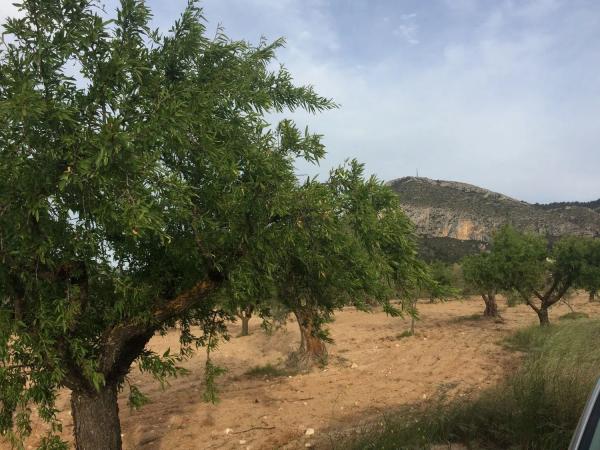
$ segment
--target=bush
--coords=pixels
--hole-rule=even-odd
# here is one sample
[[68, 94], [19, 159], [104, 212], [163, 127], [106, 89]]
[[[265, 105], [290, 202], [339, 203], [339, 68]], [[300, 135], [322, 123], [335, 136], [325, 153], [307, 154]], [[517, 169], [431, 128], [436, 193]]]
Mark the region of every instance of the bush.
[[575, 322], [565, 320], [562, 324], [543, 328], [537, 326], [519, 331], [506, 342], [512, 348], [526, 351], [527, 355], [521, 368], [498, 385], [469, 400], [457, 399], [448, 401], [442, 398], [416, 411], [405, 411], [385, 421], [382, 427], [368, 429], [366, 435], [349, 443], [349, 447], [359, 449], [408, 449], [429, 448], [434, 444], [457, 442], [468, 444], [470, 448], [503, 449], [532, 449], [557, 450], [567, 448], [586, 400], [600, 373], [600, 347], [594, 345], [600, 338], [600, 321], [582, 320]]
[[246, 371], [245, 375], [249, 377], [255, 377], [274, 378], [286, 376], [292, 373], [287, 370], [280, 368], [269, 363], [262, 366], [256, 366]]
[[583, 312], [579, 312], [573, 311], [559, 317], [559, 320], [572, 320], [585, 319], [589, 318], [589, 315]]
[[405, 331], [396, 335], [396, 339], [398, 339], [398, 340], [413, 336], [414, 334], [412, 330], [405, 330]]
[[523, 304], [524, 302], [521, 296], [517, 291], [513, 289], [514, 290], [509, 290], [505, 292], [504, 293], [506, 299], [506, 303], [507, 307], [514, 307], [520, 304]]

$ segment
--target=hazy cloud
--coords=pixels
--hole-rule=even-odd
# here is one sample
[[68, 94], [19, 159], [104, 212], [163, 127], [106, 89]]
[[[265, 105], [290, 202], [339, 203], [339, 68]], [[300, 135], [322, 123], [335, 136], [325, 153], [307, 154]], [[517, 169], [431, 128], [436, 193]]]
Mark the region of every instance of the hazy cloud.
[[419, 43], [417, 36], [418, 28], [416, 21], [416, 16], [415, 12], [410, 14], [401, 14], [401, 22], [392, 33], [397, 36], [401, 36], [407, 42], [412, 45], [415, 45]]
[[[319, 169], [299, 163], [298, 173], [324, 173], [350, 156], [365, 162], [367, 169], [385, 180], [415, 173], [418, 168], [422, 176], [471, 182], [527, 201], [587, 200], [600, 197], [600, 153], [597, 146], [600, 139], [600, 3], [578, 0], [512, 0], [491, 2], [480, 0], [408, 0], [402, 3], [391, 0], [204, 0], [203, 5], [211, 31], [220, 22], [230, 36], [256, 42], [262, 36], [272, 39], [285, 35], [288, 45], [277, 57], [290, 69], [299, 82], [313, 84], [322, 94], [333, 97], [342, 107], [316, 117], [303, 114], [292, 115], [300, 123], [324, 134], [329, 154]], [[187, 0], [169, 1], [147, 0], [155, 13], [155, 25], [166, 28], [183, 8]], [[106, 9], [114, 8], [115, 0], [109, 0]], [[0, 13], [7, 14], [5, 4], [1, 4]]]

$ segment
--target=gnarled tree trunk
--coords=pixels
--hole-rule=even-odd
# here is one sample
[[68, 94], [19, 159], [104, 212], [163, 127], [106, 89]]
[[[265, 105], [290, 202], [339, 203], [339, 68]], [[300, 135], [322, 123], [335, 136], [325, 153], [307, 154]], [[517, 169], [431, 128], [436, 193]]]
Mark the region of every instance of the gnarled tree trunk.
[[562, 299], [571, 285], [571, 283], [564, 283], [561, 287], [556, 280], [543, 296], [540, 292], [534, 290], [533, 293], [540, 301], [540, 305], [539, 307], [534, 304], [533, 300], [525, 295], [521, 294], [528, 305], [535, 311], [539, 318], [540, 326], [550, 326], [549, 315], [549, 308]]
[[541, 326], [549, 326], [550, 324], [548, 312], [548, 307], [544, 305], [542, 305], [542, 307], [537, 311], [536, 312], [538, 316], [540, 323]]
[[483, 314], [485, 318], [486, 317], [496, 318], [500, 317], [496, 300], [494, 292], [491, 292], [487, 294], [482, 294], [482, 297], [485, 303], [485, 309]]
[[543, 301], [539, 307], [534, 304], [529, 298], [523, 297], [526, 299], [526, 303], [535, 311], [539, 318], [540, 326], [546, 326], [550, 325], [548, 310], [552, 303], [546, 303], [548, 302]]
[[73, 391], [71, 395], [71, 405], [74, 424], [74, 433], [77, 450], [121, 450], [121, 431], [118, 413], [117, 390], [117, 384], [110, 384], [102, 387], [100, 391], [78, 390]]
[[325, 364], [327, 359], [327, 349], [324, 341], [318, 335], [318, 330], [315, 326], [314, 321], [314, 317], [310, 310], [299, 309], [294, 311], [299, 327], [301, 335], [301, 341], [297, 356], [300, 363], [309, 366], [315, 363], [321, 364]]

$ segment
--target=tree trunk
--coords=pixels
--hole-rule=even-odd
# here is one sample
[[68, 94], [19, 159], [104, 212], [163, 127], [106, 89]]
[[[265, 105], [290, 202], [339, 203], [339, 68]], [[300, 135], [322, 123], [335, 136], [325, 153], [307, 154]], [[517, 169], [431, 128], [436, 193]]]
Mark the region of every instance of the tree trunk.
[[540, 326], [549, 326], [550, 324], [548, 312], [548, 307], [542, 306], [537, 312], [540, 323]]
[[417, 298], [413, 298], [411, 301], [411, 309], [412, 307], [411, 316], [411, 326], [410, 330], [411, 336], [415, 336], [416, 313], [416, 308], [418, 300]]
[[301, 341], [298, 353], [298, 359], [306, 365], [311, 365], [315, 363], [325, 364], [327, 359], [327, 349], [324, 341], [319, 338], [318, 331], [315, 327], [313, 321], [313, 317], [310, 311], [297, 310], [299, 311], [293, 311], [297, 319], [301, 335]]
[[249, 305], [241, 309], [238, 314], [238, 317], [240, 317], [242, 324], [241, 336], [248, 336], [249, 334], [249, 321], [252, 316], [253, 311], [254, 309], [253, 305]]
[[[104, 375], [107, 384], [98, 391], [89, 386], [79, 367], [75, 366], [67, 375], [68, 385], [72, 389], [71, 405], [74, 427], [75, 446], [77, 450], [121, 450], [122, 446], [117, 396], [119, 384], [127, 374], [132, 363], [141, 353], [155, 332], [155, 327], [132, 320], [119, 323], [105, 331], [99, 357], [99, 372]], [[209, 278], [199, 282], [190, 289], [172, 298], [158, 308], [151, 311], [153, 319], [157, 324], [173, 319], [199, 304], [201, 300], [219, 287], [223, 281], [222, 274], [214, 274]], [[60, 351], [64, 351], [65, 339], [58, 344]]]
[[110, 384], [101, 388], [99, 392], [83, 390], [74, 390], [71, 395], [71, 404], [74, 427], [74, 433], [77, 450], [120, 450], [122, 446], [120, 423], [118, 413], [117, 390], [116, 384]]
[[248, 317], [244, 315], [242, 315], [241, 319], [242, 325], [241, 336], [248, 336], [249, 334], [249, 323], [250, 317]]
[[597, 301], [597, 291], [595, 290], [591, 290], [589, 293], [589, 301], [592, 302]]
[[486, 294], [488, 295], [483, 294], [482, 296], [485, 303], [485, 309], [483, 315], [486, 317], [490, 317], [495, 318], [499, 317], [498, 309], [495, 297], [495, 294], [491, 293]]

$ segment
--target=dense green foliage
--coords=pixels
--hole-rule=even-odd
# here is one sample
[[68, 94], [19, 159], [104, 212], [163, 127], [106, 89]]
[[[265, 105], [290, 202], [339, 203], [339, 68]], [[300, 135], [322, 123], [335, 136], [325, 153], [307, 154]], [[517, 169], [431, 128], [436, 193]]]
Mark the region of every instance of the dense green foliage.
[[[161, 381], [182, 373], [177, 364], [199, 345], [213, 351], [236, 311], [260, 299], [277, 299], [291, 309], [308, 309], [318, 323], [328, 320], [336, 307], [375, 300], [392, 313], [389, 297], [428, 279], [425, 267], [418, 262], [410, 224], [398, 207], [395, 195], [376, 178], [364, 179], [362, 166], [354, 162], [333, 172], [327, 184], [311, 180], [300, 186], [294, 174], [294, 160], [299, 157], [315, 162], [325, 154], [319, 136], [298, 130], [289, 119], [271, 127], [264, 114], [301, 108], [314, 113], [336, 105], [315, 93], [311, 87], [296, 87], [285, 68], [271, 70], [275, 52], [284, 42], [252, 44], [223, 36], [207, 37], [200, 11], [192, 1], [167, 35], [149, 29], [150, 11], [141, 0], [122, 0], [116, 19], [104, 20], [92, 0], [24, 0], [21, 19], [8, 19], [0, 60], [0, 431], [14, 446], [29, 433], [29, 407], [37, 406], [42, 418], [55, 424], [55, 398], [58, 388], [70, 387], [77, 448], [117, 449], [121, 446], [116, 397], [133, 363]], [[177, 324], [180, 331], [181, 351], [158, 355], [144, 348], [151, 337]], [[207, 360], [206, 381], [211, 386], [222, 370]], [[130, 398], [135, 406], [147, 399], [132, 385]], [[275, 308], [258, 303], [259, 313], [267, 318]]]
[[456, 276], [452, 265], [446, 264], [440, 261], [435, 261], [430, 264], [429, 265], [432, 277], [438, 284], [448, 286], [453, 286], [456, 280], [455, 278]]
[[465, 258], [462, 262], [463, 275], [466, 281], [476, 290], [481, 293], [493, 292], [494, 294], [498, 292], [502, 284], [499, 274], [493, 264], [493, 259], [489, 253], [483, 253]]
[[[382, 305], [386, 312], [393, 315], [401, 313], [389, 301], [394, 298], [402, 297], [419, 286], [432, 283], [426, 265], [418, 261], [412, 225], [400, 209], [397, 197], [388, 187], [374, 177], [364, 179], [363, 166], [352, 160], [347, 166], [333, 171], [325, 184], [310, 179], [299, 190], [293, 208], [292, 219], [296, 226], [284, 246], [286, 253], [275, 272], [278, 300], [297, 316], [303, 336], [302, 351], [324, 353], [324, 347], [317, 342], [313, 342], [317, 348], [311, 348], [311, 339], [328, 341], [327, 331], [323, 325], [331, 321], [335, 310], [349, 304], [366, 311], [374, 304]], [[323, 358], [324, 354], [311, 356]]]
[[600, 292], [600, 238], [590, 243], [591, 248], [584, 249], [586, 256], [583, 260], [580, 268], [581, 272], [576, 283], [575, 287], [587, 290], [590, 295], [590, 300], [595, 300]]
[[525, 361], [518, 371], [496, 386], [485, 391], [472, 398], [458, 398], [454, 400], [437, 399], [417, 410], [406, 410], [386, 418], [382, 426], [365, 430], [365, 435], [350, 442], [346, 442], [339, 448], [374, 449], [427, 449], [436, 444], [462, 443], [476, 449], [503, 449], [562, 450], [567, 448], [586, 400], [600, 373], [600, 348], [589, 344], [600, 339], [600, 322], [582, 319], [575, 322], [570, 321], [549, 327], [533, 327], [520, 331], [508, 340], [507, 345], [527, 353]]
[[[521, 233], [510, 227], [505, 227], [495, 234], [489, 255], [478, 259], [480, 263], [476, 265], [483, 274], [484, 261], [491, 266], [487, 272], [498, 288], [517, 293], [538, 315], [541, 325], [549, 324], [548, 309], [564, 298], [569, 289], [576, 288], [591, 290], [596, 289], [600, 280], [600, 239], [570, 236], [562, 238], [551, 246], [540, 236]], [[466, 267], [471, 267], [469, 262]]]
[[574, 207], [572, 206], [579, 207], [588, 208], [596, 211], [600, 211], [600, 199], [587, 202], [570, 201], [572, 202], [555, 202], [547, 204], [540, 204], [536, 203], [535, 206], [550, 210], [557, 209], [565, 207]]
[[484, 313], [485, 316], [494, 317], [498, 316], [498, 310], [496, 302], [496, 295], [502, 287], [503, 280], [500, 277], [500, 273], [495, 265], [496, 261], [493, 254], [485, 252], [480, 254], [467, 257], [462, 262], [463, 275], [466, 282], [477, 292], [482, 296], [486, 306]]
[[449, 264], [459, 263], [464, 257], [479, 253], [487, 244], [483, 242], [474, 240], [462, 240], [446, 237], [419, 236], [419, 254], [421, 258], [428, 262], [440, 261]]
[[[149, 12], [142, 2], [124, 0], [116, 20], [105, 23], [88, 1], [24, 1], [24, 18], [7, 21], [6, 30], [11, 37], [0, 55], [0, 287], [1, 431], [14, 441], [28, 434], [28, 404], [36, 403], [44, 419], [53, 419], [55, 391], [62, 386], [89, 393], [122, 383], [132, 362], [161, 379], [177, 372], [174, 355], [156, 355], [143, 349], [152, 334], [180, 321], [184, 357], [195, 344], [206, 344], [204, 337], [191, 335], [192, 324], [212, 325], [214, 318], [211, 293], [225, 285], [231, 290], [260, 291], [278, 255], [267, 251], [283, 227], [271, 226], [286, 209], [296, 184], [292, 159], [300, 155], [312, 161], [324, 154], [318, 136], [299, 133], [291, 122], [284, 121], [272, 132], [262, 117], [264, 112], [302, 107], [314, 112], [334, 105], [305, 87], [295, 87], [284, 68], [271, 73], [267, 68], [281, 42], [254, 46], [218, 35], [214, 40], [205, 37], [200, 11], [191, 4], [167, 36], [148, 30]], [[74, 63], [79, 72], [77, 81], [69, 75]]]

